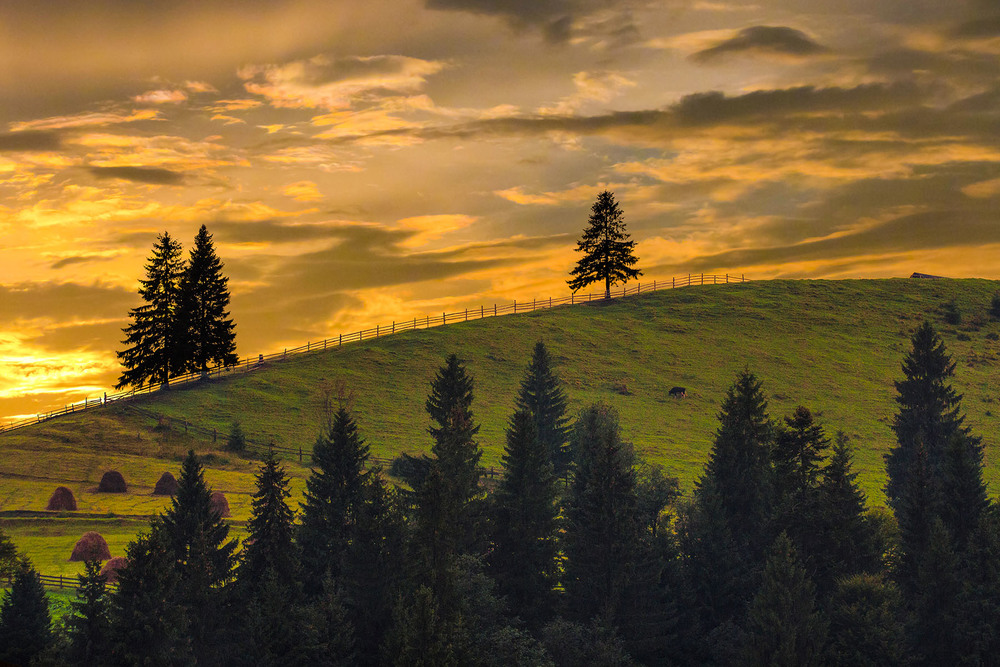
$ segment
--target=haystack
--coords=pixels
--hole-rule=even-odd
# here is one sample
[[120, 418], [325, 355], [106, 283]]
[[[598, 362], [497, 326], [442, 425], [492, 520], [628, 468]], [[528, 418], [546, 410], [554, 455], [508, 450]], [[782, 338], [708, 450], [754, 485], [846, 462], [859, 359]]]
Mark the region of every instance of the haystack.
[[71, 561], [97, 560], [104, 561], [111, 558], [109, 548], [105, 540], [99, 533], [92, 531], [88, 531], [78, 540], [69, 559]]
[[127, 559], [120, 556], [112, 558], [105, 563], [100, 571], [100, 574], [105, 577], [106, 583], [116, 583], [118, 579], [118, 575], [119, 571], [125, 568], [127, 564]]
[[178, 484], [174, 476], [169, 472], [164, 472], [157, 482], [152, 495], [167, 495], [172, 496], [177, 492]]
[[219, 491], [214, 491], [211, 495], [211, 509], [219, 514], [220, 517], [230, 517], [231, 514], [228, 502], [223, 493]]
[[98, 488], [98, 492], [113, 493], [125, 493], [127, 490], [127, 485], [121, 473], [116, 471], [108, 471], [103, 475]]
[[75, 498], [72, 492], [69, 488], [59, 485], [53, 493], [48, 502], [46, 509], [52, 511], [77, 511], [77, 505]]

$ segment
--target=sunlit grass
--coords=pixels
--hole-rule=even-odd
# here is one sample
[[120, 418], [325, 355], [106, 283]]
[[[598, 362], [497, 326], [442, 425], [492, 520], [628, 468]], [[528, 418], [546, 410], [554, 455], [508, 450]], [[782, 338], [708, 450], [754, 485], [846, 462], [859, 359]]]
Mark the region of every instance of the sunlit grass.
[[[709, 453], [724, 392], [745, 366], [762, 378], [771, 416], [777, 420], [800, 404], [809, 407], [830, 436], [840, 429], [852, 438], [859, 479], [872, 504], [884, 503], [884, 455], [893, 441], [894, 388], [912, 331], [924, 317], [933, 321], [957, 365], [954, 386], [963, 394], [967, 422], [986, 444], [986, 477], [995, 493], [1000, 487], [998, 375], [1000, 368], [1000, 325], [985, 314], [1000, 282], [980, 280], [866, 280], [862, 281], [774, 281], [669, 290], [599, 305], [575, 306], [404, 333], [276, 362], [257, 372], [153, 395], [137, 404], [169, 419], [156, 420], [111, 406], [0, 435], [0, 511], [42, 509], [56, 485], [66, 484], [91, 513], [150, 514], [157, 506], [148, 494], [164, 469], [176, 473], [188, 447], [210, 456], [206, 478], [227, 494], [235, 519], [247, 518], [255, 463], [221, 451], [232, 421], [239, 420], [249, 438], [296, 450], [285, 462], [299, 495], [321, 418], [322, 396], [344, 386], [351, 398], [361, 430], [376, 456], [426, 452], [430, 445], [424, 404], [433, 375], [451, 351], [463, 358], [476, 381], [474, 409], [486, 466], [498, 466], [506, 421], [535, 340], [545, 340], [564, 382], [574, 411], [599, 400], [619, 409], [623, 431], [646, 459], [663, 464], [690, 491]], [[129, 499], [91, 493], [104, 469], [120, 469], [131, 486]], [[964, 316], [962, 325], [944, 324], [942, 306], [954, 298]], [[688, 388], [685, 400], [670, 399], [666, 392], [675, 384]], [[216, 430], [215, 439], [184, 427], [185, 422]]]

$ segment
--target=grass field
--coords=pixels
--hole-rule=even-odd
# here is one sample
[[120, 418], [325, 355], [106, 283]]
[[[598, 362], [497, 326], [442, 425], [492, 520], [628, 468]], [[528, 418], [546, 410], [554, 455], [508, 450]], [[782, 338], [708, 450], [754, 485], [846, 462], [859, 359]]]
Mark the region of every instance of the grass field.
[[[323, 397], [341, 386], [351, 392], [361, 431], [377, 457], [428, 451], [430, 443], [424, 406], [430, 381], [448, 353], [458, 353], [476, 380], [474, 409], [486, 466], [498, 466], [505, 424], [534, 342], [545, 340], [575, 410], [599, 400], [618, 408], [624, 433], [645, 459], [662, 464], [690, 490], [710, 450], [720, 403], [738, 371], [747, 366], [763, 380], [771, 417], [779, 418], [806, 404], [830, 435], [842, 429], [856, 446], [855, 466], [872, 505], [883, 503], [883, 455], [891, 444], [894, 386], [913, 330], [923, 318], [933, 321], [957, 366], [954, 385], [963, 395], [969, 423], [986, 445], [987, 478], [993, 490], [1000, 488], [1000, 324], [986, 316], [992, 295], [1000, 290], [996, 280], [770, 281], [667, 290], [601, 304], [578, 305], [403, 333], [272, 363], [255, 372], [136, 399], [144, 414], [113, 405], [0, 435], [0, 524], [47, 574], [77, 571], [76, 565], [57, 564], [59, 554], [68, 553], [88, 522], [49, 516], [13, 517], [11, 513], [42, 510], [57, 484], [71, 487], [83, 512], [114, 517], [100, 520], [119, 543], [144, 525], [138, 518], [160, 511], [164, 501], [150, 496], [153, 484], [164, 470], [178, 471], [180, 458], [189, 447], [205, 455], [209, 484], [227, 494], [236, 522], [247, 519], [255, 463], [220, 450], [232, 422], [238, 419], [249, 438], [303, 451], [303, 464], [296, 455], [286, 462], [298, 496], [308, 471], [308, 456], [321, 420]], [[102, 473], [110, 468], [122, 471], [130, 485], [130, 493], [119, 497], [93, 493]], [[954, 299], [964, 317], [958, 326], [943, 322], [943, 306]], [[670, 399], [666, 393], [674, 384], [688, 388], [685, 400]], [[218, 431], [217, 442], [185, 424]]]

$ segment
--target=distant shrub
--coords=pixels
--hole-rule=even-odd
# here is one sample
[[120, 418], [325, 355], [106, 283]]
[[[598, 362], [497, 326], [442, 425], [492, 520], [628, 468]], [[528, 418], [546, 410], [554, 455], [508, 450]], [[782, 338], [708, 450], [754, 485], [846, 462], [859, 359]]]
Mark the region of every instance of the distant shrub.
[[178, 486], [176, 479], [170, 472], [164, 472], [156, 483], [154, 488], [153, 495], [167, 495], [171, 496], [176, 493]]
[[962, 332], [959, 332], [956, 337], [957, 340], [962, 341], [970, 341], [971, 337], [969, 335]]
[[117, 471], [108, 471], [103, 475], [98, 488], [98, 492], [109, 493], [123, 493], [127, 492], [127, 485], [121, 473]]
[[957, 325], [961, 323], [962, 317], [955, 300], [951, 300], [944, 305], [944, 318], [947, 323], [953, 325]]
[[230, 517], [231, 515], [229, 504], [224, 494], [218, 491], [214, 491], [211, 495], [210, 505], [213, 512], [218, 513], [220, 517]]
[[235, 452], [245, 452], [247, 444], [246, 438], [238, 421], [234, 421], [231, 426], [227, 441], [226, 449]]
[[993, 332], [986, 334], [986, 339], [988, 340], [995, 341], [1000, 340], [1000, 335], [994, 332]]
[[52, 511], [77, 511], [77, 505], [74, 495], [70, 489], [64, 486], [58, 486], [55, 490], [49, 500], [46, 509]]
[[100, 571], [100, 574], [105, 577], [106, 583], [116, 583], [118, 579], [118, 573], [127, 566], [127, 559], [119, 556], [107, 560]]
[[994, 320], [1000, 320], [1000, 292], [994, 294], [992, 298], [990, 307], [989, 312], [990, 317]]
[[88, 531], [79, 539], [74, 547], [69, 559], [71, 561], [97, 560], [104, 561], [111, 558], [109, 548], [104, 538], [99, 533], [92, 531]]

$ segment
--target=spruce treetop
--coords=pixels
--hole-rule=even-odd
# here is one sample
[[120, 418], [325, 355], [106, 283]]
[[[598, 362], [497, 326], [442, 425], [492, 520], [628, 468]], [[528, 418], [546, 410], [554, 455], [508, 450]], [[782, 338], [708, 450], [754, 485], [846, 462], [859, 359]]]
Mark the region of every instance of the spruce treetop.
[[[437, 439], [441, 430], [447, 428], [450, 423], [465, 423], [472, 425], [473, 414], [471, 408], [473, 397], [474, 382], [472, 377], [468, 374], [463, 363], [454, 353], [446, 359], [445, 365], [438, 370], [431, 384], [431, 391], [425, 405], [426, 410], [437, 426], [431, 426], [429, 432]], [[479, 431], [479, 426], [471, 426], [473, 435]]]
[[625, 228], [624, 214], [610, 191], [604, 191], [598, 195], [589, 218], [589, 227], [585, 229], [576, 249], [584, 254], [570, 274], [573, 278], [567, 281], [569, 288], [575, 292], [595, 282], [605, 282], [606, 298], [610, 298], [610, 286], [641, 276], [642, 272], [634, 267], [638, 260], [634, 254], [635, 242], [631, 240]]
[[223, 265], [215, 251], [212, 238], [203, 224], [195, 239], [188, 263], [181, 277], [177, 321], [181, 346], [182, 363], [186, 371], [206, 371], [210, 364], [229, 365], [239, 363], [235, 350], [235, 325], [228, 310], [230, 299], [227, 277], [222, 274]]
[[561, 475], [569, 466], [571, 462], [567, 444], [569, 436], [569, 420], [566, 414], [568, 401], [559, 379], [552, 368], [551, 357], [543, 341], [538, 341], [533, 350], [532, 358], [521, 384], [515, 403], [518, 411], [525, 411], [531, 415], [535, 423], [536, 436], [546, 449], [550, 460], [555, 467], [557, 475]]

